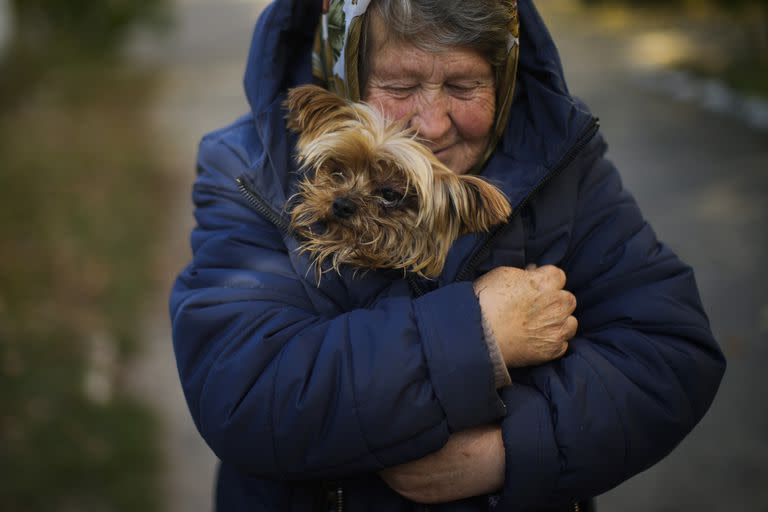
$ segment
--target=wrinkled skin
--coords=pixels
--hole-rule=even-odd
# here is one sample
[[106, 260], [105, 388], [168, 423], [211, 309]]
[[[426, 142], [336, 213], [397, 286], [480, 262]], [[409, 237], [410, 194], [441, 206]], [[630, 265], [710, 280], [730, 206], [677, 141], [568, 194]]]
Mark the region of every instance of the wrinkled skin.
[[416, 130], [423, 141], [441, 162], [458, 174], [465, 174], [476, 164], [485, 150], [491, 135], [495, 112], [495, 85], [492, 67], [479, 53], [465, 49], [452, 49], [437, 53], [429, 53], [406, 43], [382, 40], [375, 26], [378, 20], [374, 17], [373, 48], [370, 74], [363, 97], [369, 103], [392, 119], [407, 120], [407, 126]]

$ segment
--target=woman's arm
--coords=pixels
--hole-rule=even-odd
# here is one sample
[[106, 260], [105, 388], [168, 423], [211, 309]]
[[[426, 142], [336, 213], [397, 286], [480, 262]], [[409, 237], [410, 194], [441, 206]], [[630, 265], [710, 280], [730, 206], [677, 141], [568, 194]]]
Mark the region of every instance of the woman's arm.
[[520, 507], [545, 508], [600, 494], [661, 460], [694, 428], [711, 404], [725, 369], [725, 361], [712, 335], [699, 297], [692, 270], [656, 238], [630, 194], [623, 189], [619, 175], [611, 163], [599, 155], [577, 176], [579, 191], [568, 251], [558, 264], [567, 272], [568, 287], [577, 297], [579, 330], [564, 357], [545, 365], [510, 371], [514, 385], [502, 390], [508, 413], [502, 423], [506, 457], [506, 478], [500, 509], [511, 502]]
[[439, 450], [420, 459], [384, 470], [379, 473], [383, 480], [394, 490], [403, 496], [417, 503], [433, 504], [449, 502], [469, 497], [499, 492], [504, 484], [505, 472], [505, 453], [501, 428], [497, 425], [489, 425], [452, 434], [445, 446]]
[[[508, 412], [501, 424], [502, 448], [495, 443], [496, 430], [473, 429], [463, 434], [485, 450], [474, 450], [468, 458], [456, 433], [442, 450], [423, 459], [393, 469], [382, 476], [395, 489], [417, 501], [440, 502], [482, 494], [497, 486], [500, 471], [505, 473], [499, 508], [548, 508], [600, 494], [661, 460], [688, 434], [709, 408], [724, 372], [725, 361], [709, 329], [691, 270], [658, 241], [631, 197], [622, 188], [618, 174], [610, 163], [600, 157], [583, 177], [569, 255], [562, 262], [568, 274], [568, 288], [577, 296], [579, 329], [564, 357], [547, 364], [510, 371], [514, 384], [501, 390]], [[484, 474], [484, 482], [466, 476], [475, 474]]]
[[[373, 308], [317, 314], [310, 294], [319, 292], [296, 272], [279, 231], [252, 211], [237, 189], [233, 177], [247, 171], [247, 165], [216, 136], [205, 140], [201, 149], [200, 172], [194, 191], [197, 225], [193, 233], [193, 263], [178, 276], [171, 298], [174, 344], [181, 380], [192, 416], [204, 438], [220, 458], [253, 474], [282, 479], [334, 477], [377, 470], [421, 457], [442, 447], [450, 433], [494, 421], [503, 416], [503, 405], [495, 389], [490, 358], [483, 337], [479, 306], [471, 283], [458, 283], [413, 300], [407, 297], [382, 300]], [[461, 311], [460, 315], [446, 315], [445, 311]]]
[[[563, 289], [567, 279], [563, 271], [551, 266], [537, 268], [533, 266], [526, 270], [504, 267], [497, 268], [475, 281], [474, 287], [479, 296], [486, 339], [497, 343], [502, 363], [514, 368], [545, 363], [563, 355], [576, 332], [577, 322], [571, 314], [576, 306], [576, 297]], [[407, 498], [420, 503], [441, 503], [499, 491], [504, 483], [505, 465], [505, 452], [500, 425], [491, 425], [452, 434], [445, 446], [424, 458], [384, 470], [379, 474], [394, 490]]]

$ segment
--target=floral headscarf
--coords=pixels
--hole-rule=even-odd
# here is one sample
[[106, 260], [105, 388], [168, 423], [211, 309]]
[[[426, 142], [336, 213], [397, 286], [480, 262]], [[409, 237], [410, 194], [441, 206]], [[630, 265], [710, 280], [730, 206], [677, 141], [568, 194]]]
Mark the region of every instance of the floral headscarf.
[[[323, 14], [317, 31], [313, 59], [313, 75], [330, 90], [353, 101], [360, 101], [362, 93], [358, 76], [359, 48], [360, 37], [364, 27], [365, 13], [371, 0], [324, 0]], [[497, 72], [496, 95], [496, 111], [492, 139], [480, 164], [484, 163], [493, 151], [505, 128], [514, 93], [520, 47], [519, 19], [516, 2], [511, 2], [512, 13], [507, 44], [507, 58], [505, 64]]]

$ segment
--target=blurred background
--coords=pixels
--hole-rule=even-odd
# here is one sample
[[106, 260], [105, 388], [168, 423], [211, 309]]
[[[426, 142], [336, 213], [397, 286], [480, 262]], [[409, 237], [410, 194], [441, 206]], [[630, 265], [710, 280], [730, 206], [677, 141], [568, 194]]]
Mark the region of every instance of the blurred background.
[[[197, 142], [202, 135], [247, 111], [240, 83], [254, 21], [266, 2], [251, 0], [0, 0], [0, 399], [0, 511], [210, 511], [215, 461], [195, 431], [182, 397], [173, 359], [165, 300], [175, 274], [189, 259], [187, 237], [192, 225], [190, 194]], [[768, 6], [766, 0], [541, 0], [537, 3], [559, 45], [572, 92], [585, 100], [602, 121], [612, 157], [659, 236], [694, 266], [713, 327], [729, 359], [728, 372], [712, 409], [695, 431], [666, 460], [597, 500], [600, 510], [643, 511], [719, 510], [768, 511], [768, 407], [762, 404], [764, 364], [768, 362], [768, 286], [764, 265], [768, 258]]]

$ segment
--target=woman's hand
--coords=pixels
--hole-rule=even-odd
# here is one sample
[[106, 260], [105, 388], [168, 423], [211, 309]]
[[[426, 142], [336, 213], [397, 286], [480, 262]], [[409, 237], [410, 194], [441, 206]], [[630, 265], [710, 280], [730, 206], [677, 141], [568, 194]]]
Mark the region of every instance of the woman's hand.
[[541, 364], [561, 357], [567, 350], [569, 340], [575, 336], [578, 325], [577, 320], [572, 315], [576, 307], [576, 297], [564, 289], [567, 275], [561, 270], [551, 265], [525, 270], [508, 267], [497, 267], [475, 281], [474, 288], [479, 300], [485, 324], [486, 332], [498, 344], [507, 367], [520, 367]]
[[504, 482], [505, 466], [505, 453], [500, 426], [495, 425], [479, 427], [453, 434], [443, 448], [418, 460], [382, 470], [379, 475], [392, 489], [411, 501], [428, 504], [442, 503], [495, 492], [502, 488]]

